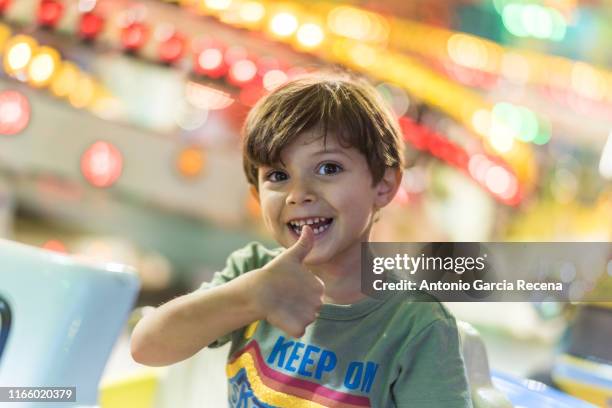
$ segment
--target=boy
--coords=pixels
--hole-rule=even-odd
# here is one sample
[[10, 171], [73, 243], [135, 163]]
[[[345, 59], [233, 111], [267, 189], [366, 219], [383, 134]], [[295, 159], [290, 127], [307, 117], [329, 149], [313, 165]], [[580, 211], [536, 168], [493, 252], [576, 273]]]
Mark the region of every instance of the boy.
[[148, 365], [166, 365], [185, 359], [206, 346], [216, 346], [232, 341], [227, 369], [230, 407], [471, 407], [455, 320], [438, 302], [416, 302], [414, 297], [390, 294], [374, 300], [361, 292], [361, 242], [367, 242], [377, 212], [392, 200], [402, 179], [402, 142], [396, 122], [372, 87], [358, 80], [335, 77], [307, 77], [285, 84], [260, 101], [249, 114], [244, 129], [244, 168], [252, 192], [260, 202], [264, 224], [283, 248], [270, 250], [255, 242], [229, 256], [226, 268], [201, 290], [170, 301], [140, 321], [132, 336], [133, 359]]

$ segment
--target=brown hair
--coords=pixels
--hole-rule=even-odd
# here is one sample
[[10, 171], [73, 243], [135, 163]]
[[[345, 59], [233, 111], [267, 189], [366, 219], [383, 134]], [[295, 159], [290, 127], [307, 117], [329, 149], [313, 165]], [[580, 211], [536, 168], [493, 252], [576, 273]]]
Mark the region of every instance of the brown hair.
[[303, 132], [317, 127], [321, 129], [325, 144], [328, 130], [334, 132], [342, 146], [356, 148], [365, 156], [375, 185], [381, 180], [387, 168], [403, 167], [403, 145], [397, 120], [380, 97], [375, 89], [364, 80], [352, 77], [326, 74], [307, 76], [288, 82], [260, 100], [249, 113], [243, 128], [243, 165], [248, 182], [258, 188], [258, 167], [265, 165], [277, 165], [280, 161], [281, 151]]

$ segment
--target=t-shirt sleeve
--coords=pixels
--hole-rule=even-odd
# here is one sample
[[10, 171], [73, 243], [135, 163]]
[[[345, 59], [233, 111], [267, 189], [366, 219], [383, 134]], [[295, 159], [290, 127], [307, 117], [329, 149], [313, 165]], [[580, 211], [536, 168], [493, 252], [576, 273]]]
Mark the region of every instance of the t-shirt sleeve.
[[420, 331], [404, 349], [401, 357], [400, 370], [397, 378], [391, 386], [394, 400], [398, 408], [431, 408], [435, 407], [456, 408], [471, 408], [472, 404], [462, 356], [460, 352], [460, 342], [458, 332], [454, 318], [449, 317], [434, 321]]
[[[227, 259], [225, 267], [220, 271], [214, 273], [211, 281], [205, 282], [201, 285], [200, 290], [206, 290], [226, 283], [250, 271], [261, 267], [275, 257], [279, 252], [279, 250], [269, 250], [257, 242], [253, 242], [240, 249], [233, 252]], [[208, 346], [214, 348], [222, 346], [232, 339], [232, 337], [241, 334], [244, 328], [240, 328], [219, 338]]]

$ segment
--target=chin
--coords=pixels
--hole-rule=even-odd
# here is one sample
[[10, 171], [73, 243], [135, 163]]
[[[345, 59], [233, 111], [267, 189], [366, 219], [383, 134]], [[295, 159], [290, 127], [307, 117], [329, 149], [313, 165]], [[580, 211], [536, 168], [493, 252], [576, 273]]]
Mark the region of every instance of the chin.
[[328, 251], [322, 251], [318, 250], [315, 245], [315, 248], [308, 254], [304, 260], [304, 264], [311, 266], [317, 266], [328, 263], [334, 258]]

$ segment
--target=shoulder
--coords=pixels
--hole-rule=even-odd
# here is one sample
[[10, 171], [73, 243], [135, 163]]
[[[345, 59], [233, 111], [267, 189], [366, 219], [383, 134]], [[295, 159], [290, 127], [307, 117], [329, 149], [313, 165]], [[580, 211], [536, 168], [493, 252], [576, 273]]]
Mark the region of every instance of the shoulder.
[[250, 242], [242, 248], [234, 251], [228, 256], [225, 267], [220, 271], [216, 272], [213, 276], [210, 282], [204, 282], [201, 286], [202, 289], [206, 289], [226, 283], [238, 277], [243, 274], [263, 266], [282, 252], [283, 248], [268, 249], [262, 244], [258, 242]]
[[396, 293], [390, 301], [388, 307], [392, 309], [392, 313], [395, 318], [395, 325], [411, 332], [411, 337], [432, 329], [452, 332], [456, 332], [456, 322], [454, 317], [445, 306], [430, 295], [423, 292], [415, 292], [410, 294]]
[[241, 273], [254, 269], [260, 268], [272, 260], [282, 252], [283, 248], [275, 248], [269, 249], [259, 242], [253, 241], [243, 247], [232, 252], [228, 257], [227, 264], [238, 268]]

